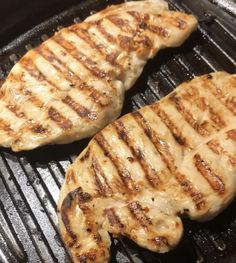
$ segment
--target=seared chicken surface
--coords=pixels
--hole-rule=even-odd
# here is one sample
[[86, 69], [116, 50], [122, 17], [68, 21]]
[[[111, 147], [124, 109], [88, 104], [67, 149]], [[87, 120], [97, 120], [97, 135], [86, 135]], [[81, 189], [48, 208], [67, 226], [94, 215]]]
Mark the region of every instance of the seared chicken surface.
[[168, 47], [180, 46], [196, 27], [197, 21], [193, 16], [178, 12], [169, 11], [166, 3], [161, 0], [148, 0], [137, 2], [130, 2], [108, 8], [88, 18], [83, 22], [61, 30], [38, 47], [31, 50], [13, 67], [8, 77], [0, 90], [0, 146], [11, 147], [13, 151], [29, 150], [45, 144], [62, 144], [92, 136], [113, 120], [120, 114], [124, 97], [124, 92], [132, 86], [141, 73], [147, 60], [154, 57], [159, 50]]
[[180, 240], [183, 233], [183, 228], [180, 216], [184, 215], [194, 220], [202, 221], [212, 219], [233, 200], [236, 190], [236, 80], [236, 76], [223, 72], [218, 72], [199, 77], [182, 84], [174, 91], [159, 102], [124, 116], [105, 128], [92, 139], [88, 146], [68, 169], [58, 205], [59, 217], [59, 226], [62, 237], [72, 255], [74, 262], [90, 262], [103, 263], [109, 261], [110, 238], [108, 232], [114, 235], [125, 235], [141, 246], [156, 252], [166, 252], [175, 247]]

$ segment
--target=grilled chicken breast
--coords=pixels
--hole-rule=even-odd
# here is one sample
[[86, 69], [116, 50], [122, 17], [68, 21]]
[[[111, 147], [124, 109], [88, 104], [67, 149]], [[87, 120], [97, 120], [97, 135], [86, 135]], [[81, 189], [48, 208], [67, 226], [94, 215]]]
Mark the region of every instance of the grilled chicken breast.
[[62, 237], [70, 251], [74, 262], [90, 262], [103, 263], [109, 261], [110, 238], [108, 232], [114, 235], [125, 235], [141, 246], [156, 252], [166, 252], [175, 247], [181, 238], [183, 230], [181, 215], [185, 215], [191, 219], [201, 221], [208, 220], [214, 217], [233, 200], [236, 190], [236, 90], [236, 76], [223, 72], [218, 72], [199, 77], [182, 84], [174, 91], [159, 102], [124, 116], [105, 128], [92, 139], [88, 146], [68, 169], [58, 205], [59, 217], [59, 226]]
[[28, 150], [47, 144], [64, 144], [93, 135], [119, 115], [123, 104], [124, 92], [132, 86], [141, 73], [146, 61], [151, 58], [162, 48], [179, 46], [190, 34], [196, 27], [197, 21], [193, 16], [178, 12], [169, 11], [166, 3], [161, 0], [148, 0], [137, 2], [129, 2], [119, 5], [110, 7], [88, 18], [83, 22], [61, 30], [38, 47], [28, 52], [12, 69], [0, 91], [0, 146], [11, 147], [13, 151]]

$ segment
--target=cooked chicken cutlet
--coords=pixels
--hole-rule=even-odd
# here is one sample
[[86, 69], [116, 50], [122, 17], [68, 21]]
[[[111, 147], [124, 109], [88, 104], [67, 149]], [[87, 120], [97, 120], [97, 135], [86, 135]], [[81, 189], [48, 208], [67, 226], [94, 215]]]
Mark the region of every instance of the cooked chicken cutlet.
[[92, 262], [101, 263], [108, 262], [110, 255], [109, 250], [111, 242], [108, 233], [127, 236], [139, 245], [155, 252], [167, 252], [178, 244], [183, 234], [181, 216], [184, 215], [194, 220], [202, 221], [211, 219], [221, 212], [235, 197], [236, 185], [236, 76], [223, 72], [218, 72], [199, 77], [182, 84], [168, 96], [156, 103], [124, 116], [105, 128], [92, 139], [88, 146], [68, 169], [58, 204], [59, 218], [59, 226], [62, 237], [72, 255], [74, 262]]
[[129, 2], [119, 5], [110, 7], [88, 18], [84, 22], [62, 29], [51, 38], [44, 42], [40, 46], [29, 51], [12, 69], [0, 91], [0, 146], [11, 147], [13, 151], [29, 150], [45, 144], [64, 144], [94, 135], [107, 124], [118, 117], [121, 111], [125, 91], [131, 87], [140, 75], [147, 60], [154, 57], [159, 50], [168, 47], [180, 46], [196, 27], [197, 21], [193, 16], [178, 12], [169, 11], [166, 2], [159, 0], [148, 0], [137, 2]]

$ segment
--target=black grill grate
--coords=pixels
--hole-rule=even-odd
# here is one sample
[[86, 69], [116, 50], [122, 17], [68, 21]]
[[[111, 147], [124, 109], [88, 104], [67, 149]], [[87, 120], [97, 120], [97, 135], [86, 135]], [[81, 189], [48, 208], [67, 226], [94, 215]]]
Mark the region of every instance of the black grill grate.
[[[1, 149], [0, 154], [0, 262], [62, 262], [70, 262], [69, 257], [59, 237], [57, 227], [56, 204], [64, 177], [65, 171], [68, 166], [87, 144], [88, 139], [68, 145], [44, 147], [33, 151], [14, 154], [9, 150]], [[178, 84], [197, 75], [223, 69], [231, 73], [236, 72], [236, 59], [235, 46], [236, 40], [235, 15], [236, 5], [233, 0], [212, 1], [206, 0], [193, 1], [189, 0], [169, 0], [171, 8], [188, 11], [194, 14], [199, 18], [200, 24], [198, 29], [182, 47], [160, 52], [156, 59], [149, 62], [134, 88], [127, 93], [123, 113], [131, 111], [153, 102], [168, 94]], [[112, 263], [155, 263], [194, 262], [198, 263], [207, 262], [213, 263], [218, 262], [230, 263], [236, 262], [236, 204], [235, 202], [219, 216], [211, 222], [201, 224], [185, 220], [185, 235], [179, 246], [173, 251], [164, 255], [156, 254], [141, 248], [126, 238], [113, 239], [112, 251]], [[28, 50], [46, 39], [61, 27], [82, 20], [92, 12], [104, 8], [107, 4], [118, 3], [122, 1], [90, 0], [74, 6], [60, 14], [55, 16], [32, 29], [0, 49], [0, 79], [4, 79], [15, 62]]]

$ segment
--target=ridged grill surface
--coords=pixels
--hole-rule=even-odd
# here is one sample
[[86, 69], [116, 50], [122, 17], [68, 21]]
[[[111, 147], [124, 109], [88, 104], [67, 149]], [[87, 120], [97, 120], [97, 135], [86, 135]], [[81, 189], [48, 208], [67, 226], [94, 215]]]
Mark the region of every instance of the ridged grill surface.
[[[56, 205], [66, 168], [82, 150], [89, 140], [84, 140], [69, 145], [61, 146], [48, 146], [29, 152], [13, 153], [9, 150], [1, 149], [0, 154], [0, 262], [71, 262], [58, 234], [57, 224]], [[190, 12], [196, 15], [200, 22], [198, 29], [182, 47], [170, 50], [161, 51], [155, 59], [149, 62], [140, 78], [133, 89], [127, 93], [123, 113], [129, 112], [160, 99], [171, 91], [180, 83], [195, 76], [222, 69], [232, 73], [236, 73], [236, 55], [235, 51], [236, 35], [235, 20], [236, 14], [236, 5], [233, 0], [212, 1], [208, 0], [201, 0], [197, 1], [187, 0], [178, 1], [169, 0], [171, 8]], [[111, 251], [112, 255], [112, 262], [123, 263], [136, 263], [211, 262], [223, 262], [227, 263], [236, 262], [236, 201], [219, 216], [210, 222], [199, 224], [185, 219], [185, 234], [183, 240], [176, 249], [165, 255], [156, 254], [139, 247], [126, 238], [113, 239]], [[82, 20], [90, 14], [105, 7], [109, 4], [123, 2], [118, 0], [114, 1], [102, 0], [98, 1], [90, 0], [85, 1], [44, 22], [26, 33], [21, 35], [15, 40], [0, 49], [0, 79], [4, 79], [11, 68], [25, 52], [45, 40], [60, 28]]]

